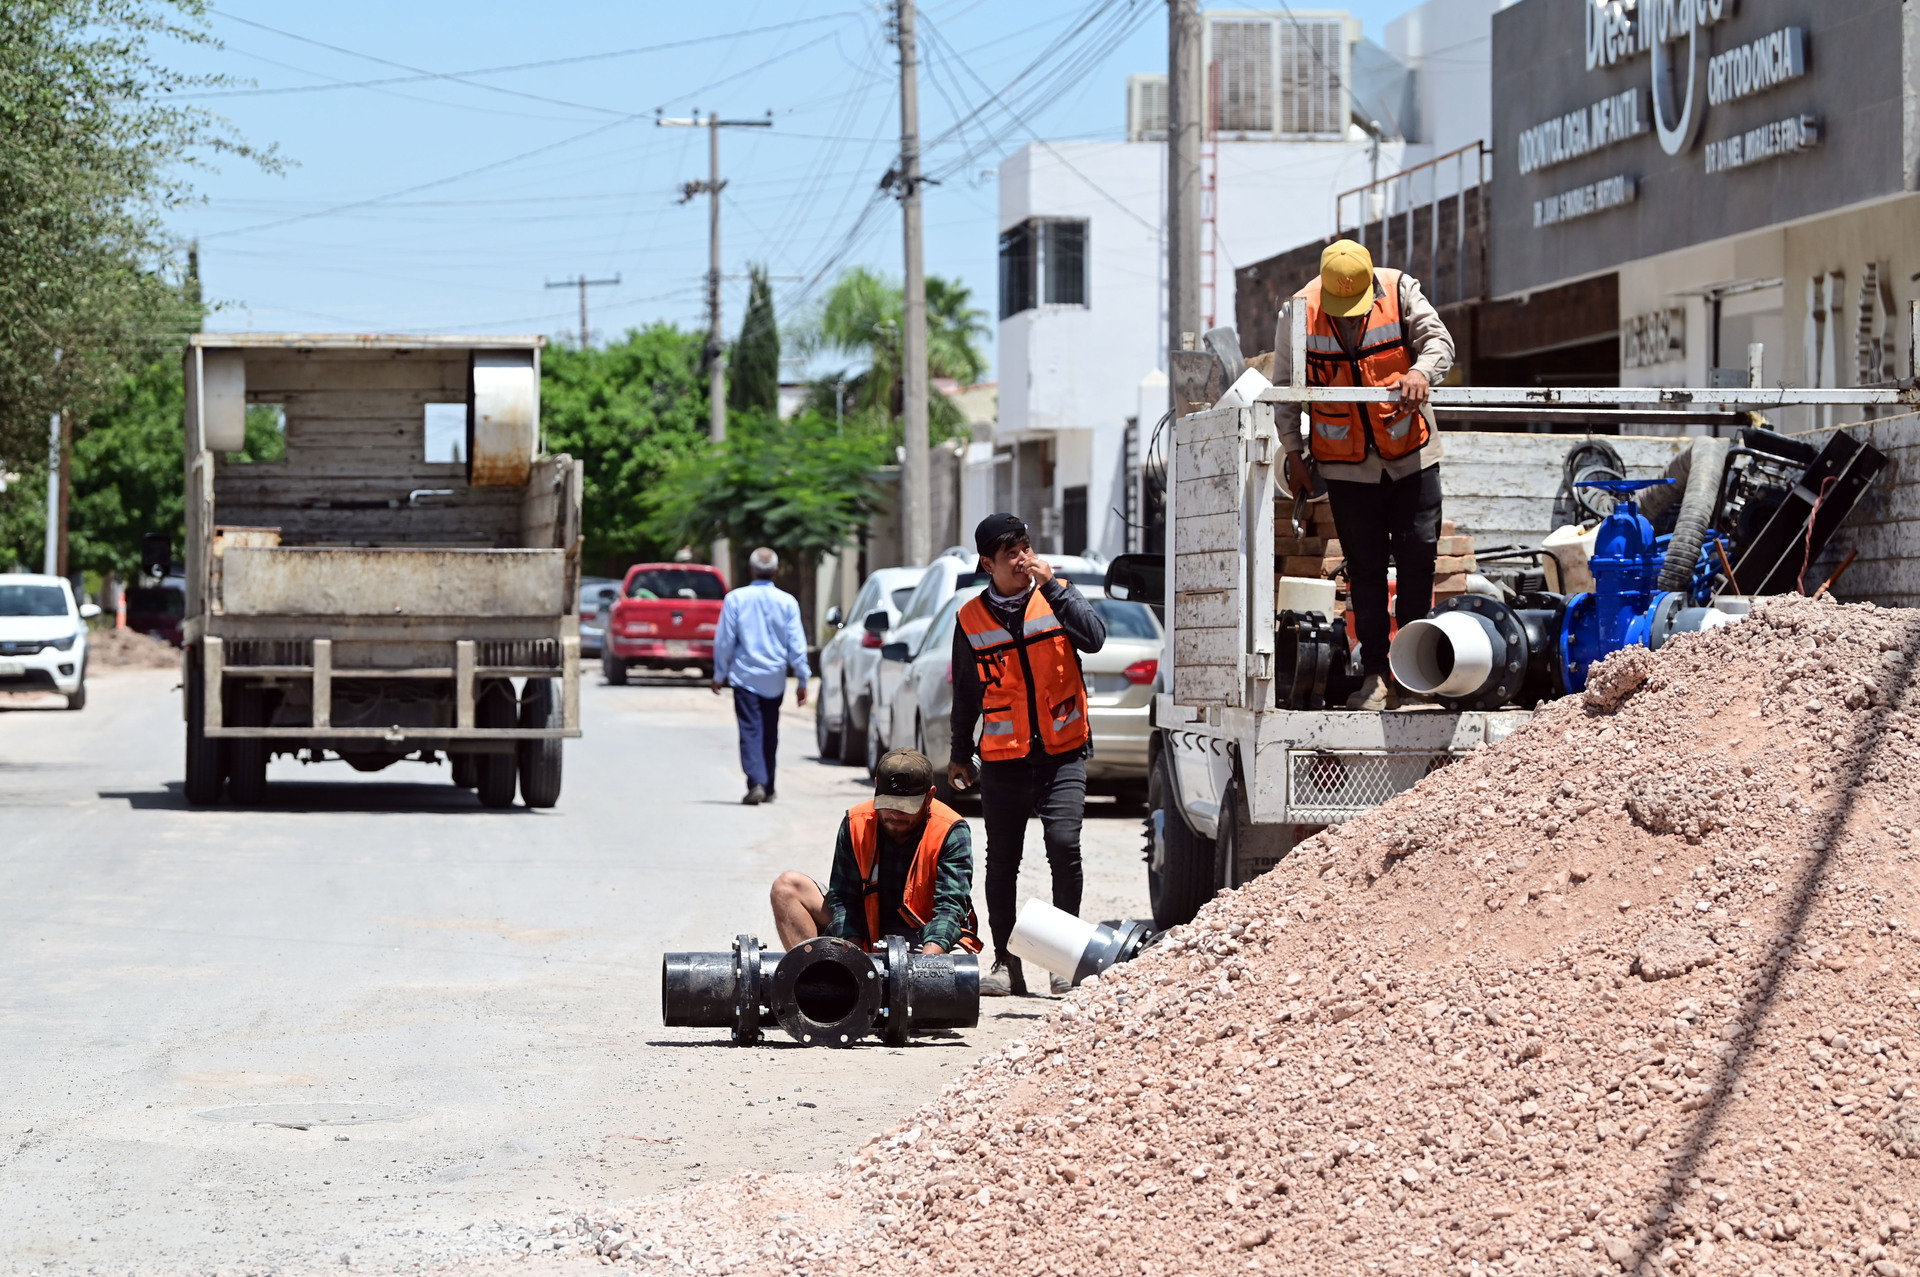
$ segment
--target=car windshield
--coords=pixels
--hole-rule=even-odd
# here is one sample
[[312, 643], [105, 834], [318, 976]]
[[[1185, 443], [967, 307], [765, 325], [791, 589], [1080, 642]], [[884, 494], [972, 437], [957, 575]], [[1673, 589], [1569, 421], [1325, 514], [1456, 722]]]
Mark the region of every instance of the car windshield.
[[908, 586], [894, 589], [891, 594], [892, 605], [896, 611], [904, 608], [913, 595], [916, 586]]
[[636, 573], [628, 584], [628, 596], [637, 599], [680, 599], [682, 590], [691, 590], [695, 599], [719, 601], [724, 598], [725, 591], [717, 574], [707, 571], [688, 569], [665, 568], [647, 570]]
[[129, 612], [146, 613], [184, 613], [185, 601], [183, 590], [167, 587], [137, 587], [126, 590], [126, 601]]
[[1158, 640], [1161, 636], [1149, 609], [1145, 604], [1102, 598], [1095, 598], [1088, 601], [1104, 623], [1109, 637], [1129, 639]]
[[64, 617], [68, 612], [65, 593], [58, 586], [39, 584], [0, 584], [0, 616]]

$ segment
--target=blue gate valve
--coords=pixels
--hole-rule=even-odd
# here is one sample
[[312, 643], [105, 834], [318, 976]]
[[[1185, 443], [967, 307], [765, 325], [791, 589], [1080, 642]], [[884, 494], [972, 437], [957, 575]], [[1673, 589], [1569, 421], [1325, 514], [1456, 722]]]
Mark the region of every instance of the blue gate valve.
[[1612, 492], [1621, 498], [1599, 528], [1589, 565], [1595, 584], [1593, 591], [1574, 596], [1569, 602], [1561, 634], [1561, 673], [1567, 694], [1583, 691], [1589, 666], [1614, 651], [1629, 645], [1648, 645], [1650, 618], [1659, 593], [1658, 582], [1664, 554], [1649, 520], [1642, 516], [1632, 495], [1642, 489], [1675, 483], [1671, 477], [1646, 480], [1581, 480], [1577, 486]]

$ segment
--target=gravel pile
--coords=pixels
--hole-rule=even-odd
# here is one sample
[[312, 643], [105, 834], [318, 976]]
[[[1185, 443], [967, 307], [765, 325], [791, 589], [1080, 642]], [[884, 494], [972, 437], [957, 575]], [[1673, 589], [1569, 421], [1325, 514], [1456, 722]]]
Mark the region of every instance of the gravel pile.
[[105, 667], [180, 670], [182, 660], [180, 650], [162, 639], [135, 630], [107, 628], [88, 633], [88, 659], [90, 671]]
[[1920, 1273], [1920, 973], [1908, 922], [1920, 923], [1913, 841], [1920, 824], [1920, 616], [1795, 598], [1768, 602], [1746, 623], [1607, 661], [1586, 696], [1550, 704], [1516, 734], [1445, 769], [1372, 814], [1309, 839], [1267, 876], [1218, 899], [1149, 954], [1061, 1002], [1031, 1036], [991, 1056], [825, 1178], [742, 1176], [580, 1224], [600, 1253], [658, 1272], [1191, 1274], [1260, 1271], [1295, 1273]]

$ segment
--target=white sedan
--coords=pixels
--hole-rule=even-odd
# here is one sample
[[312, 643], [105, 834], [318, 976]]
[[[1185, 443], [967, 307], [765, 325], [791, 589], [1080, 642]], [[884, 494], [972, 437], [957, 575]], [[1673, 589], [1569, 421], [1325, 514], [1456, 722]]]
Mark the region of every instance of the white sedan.
[[0, 575], [0, 690], [48, 689], [66, 696], [68, 710], [82, 710], [86, 700], [85, 681], [88, 648], [86, 622], [101, 613], [95, 604], [77, 605], [68, 580], [55, 576], [28, 574]]
[[[1088, 689], [1093, 752], [1087, 763], [1089, 782], [1142, 794], [1148, 772], [1149, 711], [1165, 638], [1159, 621], [1145, 604], [1109, 599], [1101, 585], [1075, 583], [1107, 625], [1107, 639], [1099, 653], [1081, 655], [1083, 675]], [[943, 798], [946, 794], [945, 770], [950, 754], [950, 718], [952, 703], [951, 646], [959, 608], [982, 591], [982, 585], [969, 585], [947, 600], [910, 650], [904, 642], [883, 646], [882, 657], [903, 673], [889, 680], [893, 693], [883, 711], [875, 714], [887, 748], [910, 745], [929, 755]]]

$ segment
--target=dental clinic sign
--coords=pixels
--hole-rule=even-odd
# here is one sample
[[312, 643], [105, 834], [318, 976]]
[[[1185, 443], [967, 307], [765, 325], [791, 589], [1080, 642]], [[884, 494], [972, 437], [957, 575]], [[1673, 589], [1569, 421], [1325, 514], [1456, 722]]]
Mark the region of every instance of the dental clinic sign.
[[1920, 84], [1920, 0], [1516, 0], [1492, 14], [1492, 117], [1498, 176], [1491, 186], [1490, 285], [1502, 297], [1617, 268], [1618, 264], [1920, 191], [1920, 113], [1907, 100]]

